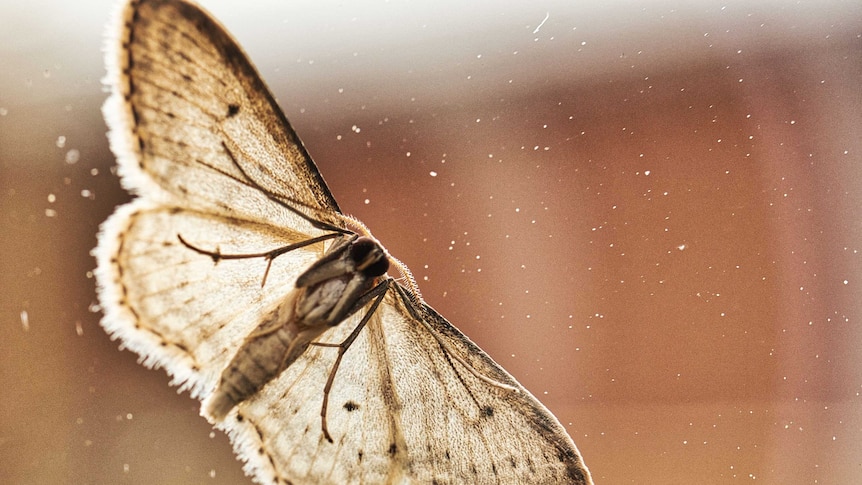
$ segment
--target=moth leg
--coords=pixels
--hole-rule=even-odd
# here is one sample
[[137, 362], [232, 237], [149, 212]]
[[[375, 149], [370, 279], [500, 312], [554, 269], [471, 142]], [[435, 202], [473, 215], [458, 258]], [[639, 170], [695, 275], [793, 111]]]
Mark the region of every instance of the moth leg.
[[334, 232], [312, 238], [296, 243], [284, 246], [268, 251], [256, 253], [234, 254], [223, 254], [218, 248], [214, 251], [207, 250], [194, 245], [187, 241], [179, 233], [177, 236], [180, 242], [188, 248], [200, 254], [211, 257], [215, 265], [221, 260], [263, 258], [267, 261], [267, 266], [262, 279], [261, 287], [265, 286], [266, 280], [273, 260], [277, 257], [290, 251], [342, 236], [342, 233]]
[[223, 259], [247, 259], [263, 257], [271, 260], [287, 252], [334, 238], [343, 235], [342, 233], [334, 232], [312, 238], [296, 243], [290, 244], [268, 251], [256, 253], [227, 254], [221, 253], [218, 249], [212, 251], [201, 248], [185, 240], [181, 234], [177, 234], [179, 241], [188, 248], [198, 253], [211, 257], [215, 263]]
[[374, 300], [371, 306], [356, 327], [346, 339], [339, 344], [314, 342], [310, 345], [338, 348], [338, 353], [324, 388], [324, 395], [321, 410], [321, 415], [322, 431], [326, 439], [332, 444], [333, 440], [328, 430], [326, 417], [328, 404], [329, 394], [334, 382], [334, 378], [341, 361], [344, 354], [357, 337], [368, 321], [375, 312], [385, 296], [392, 280], [386, 279], [358, 299], [354, 306], [345, 317], [346, 318], [353, 314], [372, 299]]

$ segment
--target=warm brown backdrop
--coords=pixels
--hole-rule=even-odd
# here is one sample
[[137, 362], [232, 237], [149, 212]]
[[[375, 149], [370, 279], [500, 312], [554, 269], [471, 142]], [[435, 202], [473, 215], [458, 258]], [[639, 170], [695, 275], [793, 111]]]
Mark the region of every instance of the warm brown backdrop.
[[[414, 270], [427, 301], [483, 347], [551, 408], [573, 435], [598, 483], [852, 483], [862, 481], [862, 7], [858, 2], [710, 2], [621, 4], [608, 7], [569, 6], [570, 2], [537, 2], [531, 6], [384, 2], [257, 5], [242, 9], [228, 2], [207, 3], [246, 46], [315, 158], [343, 209], [363, 219], [391, 251]], [[111, 2], [43, 6], [0, 5], [0, 353], [0, 482], [13, 483], [244, 483], [226, 439], [197, 416], [197, 403], [169, 389], [164, 373], [145, 370], [100, 331], [90, 270], [97, 226], [126, 196], [113, 175], [101, 115], [99, 35]]]

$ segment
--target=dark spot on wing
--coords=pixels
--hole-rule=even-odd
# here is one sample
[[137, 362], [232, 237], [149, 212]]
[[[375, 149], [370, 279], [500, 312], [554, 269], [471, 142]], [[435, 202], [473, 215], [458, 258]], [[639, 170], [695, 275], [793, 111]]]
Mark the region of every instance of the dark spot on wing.
[[[139, 149], [141, 153], [145, 153], [146, 151], [146, 144], [142, 137], [138, 136], [137, 139], [139, 147]], [[136, 126], [138, 123], [136, 110], [135, 112], [135, 122]]]
[[357, 455], [359, 463], [360, 462], [361, 462], [363, 458], [363, 451], [360, 450]]
[[259, 427], [255, 425], [254, 427], [260, 441], [264, 441], [264, 434], [260, 428], [261, 427]]
[[389, 448], [388, 452], [390, 456], [394, 456], [397, 452], [397, 445], [394, 443], [392, 443]]
[[487, 405], [482, 408], [482, 415], [486, 417], [492, 417], [494, 414], [494, 409], [491, 405]]
[[245, 418], [244, 417], [242, 414], [238, 413], [237, 412], [236, 418], [238, 422], [243, 422]]
[[230, 118], [236, 115], [239, 111], [240, 110], [240, 106], [235, 104], [229, 104], [228, 106], [227, 117]]
[[359, 409], [359, 405], [356, 403], [352, 401], [347, 401], [343, 406], [343, 407], [346, 411], [351, 412]]

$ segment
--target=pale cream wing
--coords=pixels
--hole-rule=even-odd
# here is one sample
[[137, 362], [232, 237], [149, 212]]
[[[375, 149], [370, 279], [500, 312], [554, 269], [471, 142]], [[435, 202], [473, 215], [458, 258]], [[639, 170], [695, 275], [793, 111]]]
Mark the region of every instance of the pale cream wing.
[[99, 286], [99, 296], [105, 315], [101, 323], [111, 337], [120, 339], [123, 346], [139, 354], [143, 363], [150, 367], [163, 367], [183, 389], [190, 389], [192, 396], [202, 398], [214, 389], [220, 374], [250, 331], [259, 325], [264, 315], [292, 290], [297, 276], [323, 254], [323, 243], [289, 251], [274, 259], [268, 272], [265, 258], [215, 260], [182, 244], [179, 237], [199, 248], [228, 254], [264, 252], [309, 238], [290, 230], [196, 210], [160, 207], [143, 198], [122, 207], [103, 224], [99, 240], [96, 275]]
[[[399, 286], [401, 297], [397, 305], [386, 308], [387, 314], [380, 317], [393, 322], [383, 328], [392, 330], [383, 335], [396, 362], [401, 362], [407, 347], [402, 341], [421, 344], [423, 362], [435, 362], [437, 366], [421, 378], [429, 380], [423, 384], [407, 376], [414, 370], [411, 364], [400, 366], [400, 374], [393, 381], [402, 409], [401, 414], [408, 446], [416, 451], [409, 459], [426, 463], [426, 469], [435, 471], [424, 476], [438, 476], [453, 466], [451, 483], [473, 482], [472, 476], [480, 483], [561, 483], [592, 484], [591, 477], [574, 443], [557, 419], [534, 397], [509, 374], [456, 328], [424, 302], [417, 308], [407, 297], [407, 290]], [[429, 443], [422, 441], [420, 430], [440, 424], [444, 432], [432, 438], [433, 451], [422, 452]], [[513, 387], [517, 392], [490, 384], [476, 374]], [[449, 359], [455, 353], [477, 374]], [[437, 337], [429, 341], [428, 326]], [[417, 310], [415, 315], [407, 310], [410, 305]], [[435, 344], [438, 340], [444, 343], [446, 350]], [[401, 329], [413, 329], [414, 335]]]
[[122, 7], [114, 24], [118, 30], [108, 35], [107, 55], [108, 73], [106, 81], [113, 92], [102, 110], [109, 125], [111, 148], [117, 156], [124, 186], [139, 195], [169, 203], [180, 199], [183, 206], [295, 229], [308, 234], [318, 233], [308, 218], [343, 227], [336, 204], [311, 159], [246, 55], [221, 26], [196, 6], [177, 0], [136, 0]]
[[[245, 402], [220, 427], [228, 432], [239, 454], [247, 462], [246, 469], [260, 483], [448, 483], [452, 484], [593, 483], [576, 447], [557, 420], [533, 396], [441, 316], [425, 305], [411, 313], [404, 288], [392, 289], [340, 363], [329, 398], [327, 421], [334, 443], [324, 440], [320, 425], [323, 388], [337, 351], [333, 348], [311, 347], [305, 355], [254, 397]], [[321, 341], [339, 343], [356, 326], [361, 314], [322, 335]], [[513, 390], [481, 380], [476, 373], [517, 389]]]

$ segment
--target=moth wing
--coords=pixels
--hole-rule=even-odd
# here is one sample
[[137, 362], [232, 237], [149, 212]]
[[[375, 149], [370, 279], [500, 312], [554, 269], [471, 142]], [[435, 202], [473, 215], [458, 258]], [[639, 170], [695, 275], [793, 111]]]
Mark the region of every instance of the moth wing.
[[141, 356], [142, 363], [150, 367], [163, 367], [183, 389], [190, 389], [193, 397], [201, 398], [214, 389], [220, 374], [246, 337], [293, 288], [297, 276], [325, 252], [321, 243], [290, 251], [275, 258], [268, 269], [265, 258], [218, 260], [186, 247], [179, 238], [200, 248], [225, 253], [262, 252], [307, 239], [306, 235], [286, 229], [197, 210], [158, 206], [143, 198], [122, 207], [103, 224], [97, 255], [97, 278], [104, 315], [102, 325], [113, 338], [119, 338], [123, 345]]
[[[324, 385], [336, 356], [336, 349], [312, 346], [301, 359], [253, 398], [241, 404], [219, 427], [228, 432], [239, 455], [247, 462], [246, 469], [261, 483], [495, 483], [593, 483], [574, 443], [551, 413], [487, 355], [429, 306], [411, 303], [404, 288], [391, 289], [362, 332], [345, 353], [329, 395], [327, 424], [334, 441], [331, 445], [323, 437], [319, 424]], [[340, 343], [357, 324], [362, 312], [324, 334], [321, 341]], [[506, 386], [500, 386], [476, 376], [484, 376]]]
[[317, 230], [308, 218], [342, 227], [337, 205], [310, 157], [243, 50], [219, 24], [195, 5], [183, 1], [141, 0], [124, 5], [114, 23], [119, 30], [108, 34], [106, 83], [111, 87], [111, 95], [102, 108], [110, 129], [111, 148], [118, 157], [123, 184], [131, 192], [169, 204], [180, 199], [183, 206], [249, 220], [264, 222], [309, 234]]
[[[321, 225], [344, 226], [336, 203], [303, 146], [244, 53], [219, 24], [194, 5], [181, 1], [145, 0], [128, 2], [117, 10], [106, 48], [107, 78], [111, 93], [103, 108], [123, 185], [140, 197], [119, 210], [102, 226], [96, 251], [99, 294], [105, 313], [102, 324], [113, 338], [119, 338], [149, 366], [163, 367], [196, 396], [213, 386], [218, 374], [266, 307], [283, 298], [292, 288], [297, 274], [323, 253], [322, 245], [293, 251], [276, 259], [267, 280], [266, 292], [261, 289], [266, 262], [262, 259], [218, 262], [181, 245], [179, 236], [200, 248], [237, 253], [271, 250], [324, 232]], [[238, 293], [223, 294], [223, 287]]]

